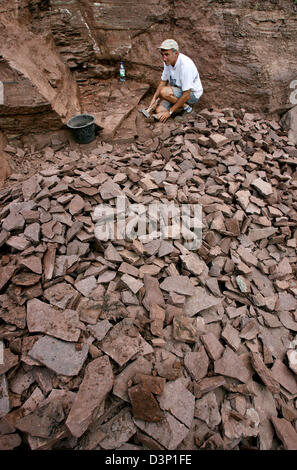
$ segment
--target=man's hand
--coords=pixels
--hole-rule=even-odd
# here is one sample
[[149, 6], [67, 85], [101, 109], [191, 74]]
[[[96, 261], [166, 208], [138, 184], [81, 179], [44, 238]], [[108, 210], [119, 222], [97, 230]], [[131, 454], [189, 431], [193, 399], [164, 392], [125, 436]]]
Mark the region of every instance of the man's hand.
[[157, 98], [153, 97], [147, 109], [152, 110], [156, 107], [160, 100], [157, 96]]
[[160, 113], [159, 121], [162, 122], [166, 122], [170, 116], [170, 114], [168, 110], [167, 111]]

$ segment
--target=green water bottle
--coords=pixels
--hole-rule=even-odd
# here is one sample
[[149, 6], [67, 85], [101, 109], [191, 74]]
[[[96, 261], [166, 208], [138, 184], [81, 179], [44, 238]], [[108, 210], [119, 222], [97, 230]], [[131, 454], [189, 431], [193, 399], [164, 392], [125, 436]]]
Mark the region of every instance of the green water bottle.
[[125, 69], [122, 61], [120, 64], [120, 80], [121, 82], [125, 82], [126, 78]]

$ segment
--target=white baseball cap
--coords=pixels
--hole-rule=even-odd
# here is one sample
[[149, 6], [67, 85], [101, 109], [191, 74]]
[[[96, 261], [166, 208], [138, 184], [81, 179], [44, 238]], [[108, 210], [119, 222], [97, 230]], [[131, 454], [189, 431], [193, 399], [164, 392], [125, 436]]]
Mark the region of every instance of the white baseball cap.
[[167, 39], [162, 42], [161, 46], [157, 47], [160, 49], [168, 50], [170, 49], [174, 49], [178, 51], [179, 51], [179, 47], [176, 41], [172, 39]]

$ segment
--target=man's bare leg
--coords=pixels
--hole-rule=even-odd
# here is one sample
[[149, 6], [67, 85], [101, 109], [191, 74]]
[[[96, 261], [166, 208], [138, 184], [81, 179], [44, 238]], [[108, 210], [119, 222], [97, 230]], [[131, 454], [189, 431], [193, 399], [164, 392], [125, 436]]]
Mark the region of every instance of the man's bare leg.
[[[165, 100], [173, 104], [175, 104], [178, 100], [178, 99], [174, 94], [171, 86], [166, 86], [161, 89], [160, 96]], [[161, 103], [155, 110], [156, 115], [157, 117], [159, 113], [162, 113], [169, 110]]]

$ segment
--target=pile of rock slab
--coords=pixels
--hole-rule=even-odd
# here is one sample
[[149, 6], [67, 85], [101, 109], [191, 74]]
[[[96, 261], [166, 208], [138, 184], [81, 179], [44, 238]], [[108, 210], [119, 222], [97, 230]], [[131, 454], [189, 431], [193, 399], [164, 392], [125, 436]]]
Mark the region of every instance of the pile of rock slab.
[[[21, 181], [17, 178], [0, 192], [0, 359], [0, 449], [152, 450], [245, 449], [297, 450], [297, 255], [297, 149], [277, 122], [244, 111], [225, 108], [221, 110], [205, 109], [187, 119], [177, 118], [164, 124], [152, 124], [153, 138], [137, 140], [122, 151], [111, 144], [101, 144], [91, 151], [62, 149], [55, 152], [55, 163], [45, 165], [39, 172]], [[152, 204], [199, 205], [202, 209], [202, 241], [198, 248], [191, 250], [183, 238], [165, 237], [157, 223], [154, 231], [138, 237], [112, 237], [101, 227], [97, 209], [106, 204], [113, 214], [118, 196], [135, 209], [124, 221], [135, 229], [143, 208]], [[52, 149], [44, 148], [42, 158], [53, 155]], [[10, 144], [6, 152], [15, 151]]]

